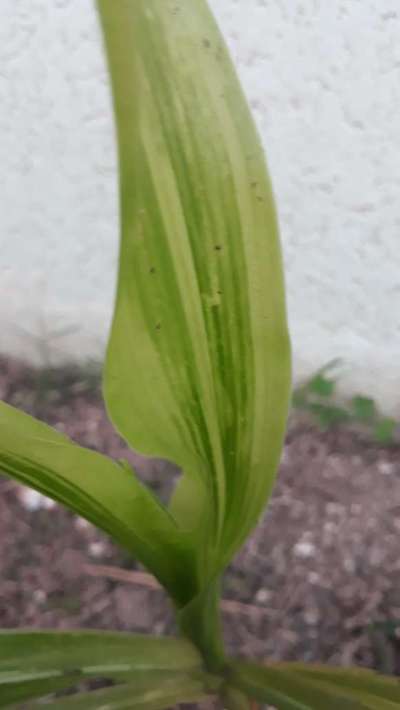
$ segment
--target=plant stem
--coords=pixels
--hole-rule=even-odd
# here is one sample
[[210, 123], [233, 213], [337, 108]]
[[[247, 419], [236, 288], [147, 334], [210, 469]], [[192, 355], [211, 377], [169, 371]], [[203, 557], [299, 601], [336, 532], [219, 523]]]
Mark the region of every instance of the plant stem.
[[178, 622], [182, 632], [198, 649], [203, 657], [206, 668], [211, 672], [219, 672], [225, 667], [225, 656], [219, 603], [220, 599], [220, 586], [219, 579], [212, 582], [196, 596], [192, 599], [190, 603], [178, 611]]

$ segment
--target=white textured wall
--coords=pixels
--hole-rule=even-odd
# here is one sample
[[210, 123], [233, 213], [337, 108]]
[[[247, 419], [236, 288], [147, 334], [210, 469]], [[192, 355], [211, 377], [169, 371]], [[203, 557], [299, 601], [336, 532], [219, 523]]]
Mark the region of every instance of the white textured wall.
[[[344, 385], [377, 395], [386, 407], [400, 406], [400, 6], [398, 0], [210, 0], [236, 61], [266, 147], [280, 212], [286, 263], [290, 314], [298, 374], [310, 371], [336, 356], [345, 359], [347, 375]], [[115, 162], [111, 113], [105, 69], [92, 0], [1, 0], [0, 7], [0, 350], [44, 358], [62, 352], [94, 356], [101, 352], [111, 313], [117, 252]]]

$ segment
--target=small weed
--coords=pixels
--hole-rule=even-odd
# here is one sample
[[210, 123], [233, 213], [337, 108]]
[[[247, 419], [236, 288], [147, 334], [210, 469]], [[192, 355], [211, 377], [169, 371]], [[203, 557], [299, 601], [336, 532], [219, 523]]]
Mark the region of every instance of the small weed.
[[341, 362], [337, 360], [333, 360], [319, 370], [308, 380], [294, 391], [292, 402], [294, 409], [309, 413], [320, 428], [324, 431], [342, 424], [350, 424], [361, 425], [368, 435], [381, 445], [390, 445], [395, 443], [399, 423], [396, 419], [382, 415], [373, 398], [359, 394], [346, 401], [340, 401], [337, 392], [337, 375], [334, 371]]

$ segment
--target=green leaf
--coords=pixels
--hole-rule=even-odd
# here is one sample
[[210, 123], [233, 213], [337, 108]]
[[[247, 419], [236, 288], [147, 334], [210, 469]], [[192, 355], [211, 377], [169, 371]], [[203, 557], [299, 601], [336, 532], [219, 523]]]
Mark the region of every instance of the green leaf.
[[355, 669], [346, 670], [319, 666], [308, 666], [301, 664], [282, 664], [274, 666], [261, 666], [249, 663], [234, 663], [230, 675], [230, 683], [260, 701], [272, 704], [281, 710], [400, 710], [400, 685], [398, 681], [389, 677], [380, 676], [372, 671]]
[[5, 630], [0, 632], [0, 671], [45, 671], [59, 668], [66, 669], [72, 663], [74, 668], [80, 668], [85, 665], [104, 667], [106, 663], [116, 666], [130, 666], [124, 670], [189, 670], [200, 668], [202, 664], [201, 657], [192, 644], [182, 639], [100, 631], [24, 631]]
[[356, 668], [346, 669], [322, 665], [310, 665], [298, 663], [292, 663], [290, 664], [280, 664], [280, 669], [301, 674], [305, 677], [315, 679], [315, 681], [324, 681], [328, 683], [332, 683], [359, 693], [367, 693], [395, 703], [400, 703], [400, 683], [398, 679], [387, 676], [382, 676], [375, 672], [364, 668]]
[[127, 680], [135, 678], [135, 683], [148, 686], [154, 685], [155, 679], [159, 681], [180, 674], [200, 671], [203, 662], [195, 648], [188, 642], [180, 639], [144, 636], [135, 636], [130, 634], [103, 632], [1, 631], [0, 636], [0, 707], [6, 707], [11, 704], [36, 697], [40, 697], [64, 688], [68, 688], [91, 678], [103, 678], [113, 680]]
[[79, 683], [82, 679], [79, 673], [68, 673], [64, 674], [56, 672], [54, 674], [36, 673], [31, 675], [21, 672], [10, 674], [0, 673], [0, 707], [15, 707], [15, 703], [20, 703], [24, 701], [42, 697], [66, 689], [70, 688]]
[[356, 419], [362, 422], [370, 422], [374, 420], [377, 415], [376, 405], [373, 399], [358, 395], [352, 398], [351, 404], [353, 415]]
[[65, 505], [111, 535], [118, 542], [141, 560], [176, 597], [185, 599], [192, 594], [188, 581], [190, 566], [190, 549], [185, 535], [179, 531], [168, 511], [164, 509], [149, 489], [141, 484], [128, 464], [121, 464], [95, 452], [76, 445], [65, 436], [41, 422], [0, 401], [0, 468], [14, 478]]
[[206, 684], [201, 676], [180, 675], [167, 679], [160, 679], [155, 672], [151, 681], [143, 682], [139, 679], [133, 683], [91, 692], [73, 695], [65, 699], [60, 698], [53, 702], [46, 703], [46, 710], [101, 710], [166, 710], [179, 704], [199, 701], [206, 698], [207, 694]]
[[111, 73], [118, 135], [121, 196], [121, 251], [116, 305], [105, 370], [104, 389], [108, 412], [118, 430], [135, 449], [175, 461], [185, 473], [171, 506], [175, 516], [198, 538], [199, 568], [217, 571], [230, 557], [255, 524], [272, 489], [286, 423], [289, 396], [290, 362], [280, 247], [274, 203], [262, 148], [222, 37], [205, 0], [119, 0], [98, 0]]
[[317, 403], [311, 403], [308, 407], [310, 412], [316, 417], [321, 428], [325, 430], [347, 422], [350, 420], [350, 415], [345, 408], [334, 405], [328, 405]]
[[312, 393], [321, 397], [325, 397], [330, 398], [334, 393], [336, 384], [335, 380], [327, 378], [323, 373], [317, 373], [309, 382], [307, 388]]
[[392, 418], [383, 418], [379, 420], [374, 429], [374, 436], [376, 440], [380, 443], [384, 445], [390, 444], [394, 442], [395, 433], [398, 426], [398, 422]]

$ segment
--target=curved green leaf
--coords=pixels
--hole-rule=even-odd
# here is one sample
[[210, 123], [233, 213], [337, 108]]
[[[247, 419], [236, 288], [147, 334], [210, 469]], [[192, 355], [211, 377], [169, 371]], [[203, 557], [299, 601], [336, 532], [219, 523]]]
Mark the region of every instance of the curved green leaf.
[[192, 644], [185, 640], [171, 637], [160, 637], [103, 631], [67, 631], [5, 630], [0, 632], [0, 672], [24, 671], [28, 672], [70, 668], [72, 659], [73, 668], [81, 668], [86, 665], [104, 668], [106, 663], [114, 667], [126, 666], [125, 671], [169, 670], [182, 671], [202, 668], [202, 660], [198, 652]]
[[207, 548], [217, 550], [214, 570], [226, 562], [254, 525], [271, 490], [281, 448], [288, 406], [290, 361], [280, 249], [274, 204], [261, 145], [224, 43], [205, 0], [98, 0], [111, 71], [119, 146], [121, 197], [121, 241], [119, 277], [115, 312], [105, 369], [104, 390], [109, 413], [118, 430], [136, 450], [174, 460], [184, 471], [184, 478], [171, 505], [181, 523], [209, 539]]
[[281, 710], [400, 710], [400, 682], [389, 677], [380, 676], [372, 671], [352, 669], [348, 670], [297, 664], [284, 664], [273, 666], [263, 666], [247, 663], [234, 663], [230, 680], [233, 685], [261, 702], [272, 704]]
[[41, 422], [0, 401], [0, 469], [16, 479], [65, 505], [109, 534], [147, 566], [178, 600], [190, 597], [192, 593], [188, 581], [191, 557], [186, 536], [179, 531], [172, 517], [147, 487], [141, 484], [128, 464], [120, 464], [98, 453], [75, 444], [62, 434]]
[[119, 681], [135, 682], [135, 686], [142, 691], [162, 683], [170, 684], [175, 678], [178, 683], [189, 680], [182, 675], [191, 673], [196, 683], [202, 667], [202, 658], [188, 641], [173, 638], [142, 636], [120, 633], [85, 631], [74, 632], [30, 631], [1, 631], [0, 636], [0, 707], [6, 707], [14, 703], [42, 696], [75, 685], [91, 678], [102, 678]]

